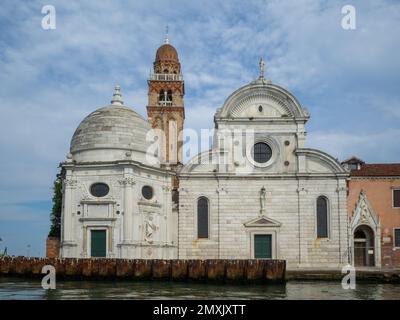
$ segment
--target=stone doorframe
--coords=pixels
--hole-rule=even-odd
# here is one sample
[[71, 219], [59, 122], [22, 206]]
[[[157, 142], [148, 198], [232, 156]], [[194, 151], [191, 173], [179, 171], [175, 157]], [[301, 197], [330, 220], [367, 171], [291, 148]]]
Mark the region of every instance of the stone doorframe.
[[349, 219], [349, 241], [351, 257], [351, 263], [354, 267], [355, 262], [354, 253], [354, 234], [357, 228], [363, 225], [367, 226], [371, 228], [374, 234], [374, 249], [375, 267], [381, 267], [381, 227], [379, 217], [375, 213], [367, 198], [365, 191], [361, 190], [358, 201], [352, 215]]
[[271, 235], [271, 259], [279, 259], [279, 232], [281, 223], [277, 221], [263, 215], [251, 220], [244, 223], [249, 243], [250, 250], [249, 259], [254, 259], [254, 235]]

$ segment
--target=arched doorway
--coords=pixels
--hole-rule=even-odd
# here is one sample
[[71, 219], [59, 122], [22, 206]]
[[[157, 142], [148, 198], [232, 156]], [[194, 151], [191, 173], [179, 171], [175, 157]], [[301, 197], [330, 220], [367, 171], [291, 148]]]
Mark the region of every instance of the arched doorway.
[[355, 266], [375, 266], [375, 257], [374, 232], [369, 226], [365, 225], [361, 225], [356, 228], [354, 232], [354, 262]]

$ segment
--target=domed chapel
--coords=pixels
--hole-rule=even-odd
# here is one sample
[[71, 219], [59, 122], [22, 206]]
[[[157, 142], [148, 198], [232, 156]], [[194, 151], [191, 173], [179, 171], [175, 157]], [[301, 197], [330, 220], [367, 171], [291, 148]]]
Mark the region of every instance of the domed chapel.
[[63, 198], [60, 255], [64, 257], [83, 258], [94, 257], [146, 259], [285, 259], [289, 268], [323, 268], [343, 266], [348, 260], [348, 240], [346, 198], [346, 179], [349, 174], [332, 156], [321, 151], [305, 147], [306, 132], [305, 127], [310, 115], [290, 92], [264, 78], [264, 62], [260, 60], [260, 74], [257, 79], [233, 92], [214, 114], [215, 129], [211, 149], [197, 155], [184, 164], [182, 153], [183, 144], [181, 134], [184, 128], [185, 112], [184, 99], [185, 89], [177, 50], [167, 41], [157, 50], [152, 72], [148, 79], [148, 91], [147, 120], [124, 103], [120, 87], [116, 85], [110, 104], [94, 111], [82, 120], [72, 137], [69, 154], [62, 164], [63, 178]]

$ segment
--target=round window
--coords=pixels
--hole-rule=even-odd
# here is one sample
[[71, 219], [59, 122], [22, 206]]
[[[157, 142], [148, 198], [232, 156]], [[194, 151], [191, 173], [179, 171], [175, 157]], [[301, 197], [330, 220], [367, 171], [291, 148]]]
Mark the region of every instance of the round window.
[[96, 197], [102, 197], [106, 196], [109, 192], [109, 187], [107, 184], [103, 183], [96, 183], [92, 185], [90, 189], [91, 194]]
[[271, 159], [272, 155], [272, 151], [271, 147], [268, 144], [261, 142], [254, 144], [252, 151], [252, 156], [255, 162], [260, 163], [265, 163], [269, 161]]
[[153, 191], [152, 187], [148, 186], [144, 186], [142, 189], [142, 194], [145, 199], [150, 200], [153, 196]]

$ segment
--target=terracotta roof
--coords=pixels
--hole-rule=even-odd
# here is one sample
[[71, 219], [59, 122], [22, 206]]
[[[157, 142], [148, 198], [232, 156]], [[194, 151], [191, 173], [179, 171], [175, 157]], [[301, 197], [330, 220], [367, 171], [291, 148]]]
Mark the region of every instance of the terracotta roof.
[[176, 50], [172, 45], [168, 44], [164, 44], [160, 47], [159, 47], [156, 53], [156, 61], [163, 61], [170, 60], [174, 61], [179, 62], [178, 55], [177, 51]]
[[386, 164], [365, 164], [361, 165], [361, 169], [357, 170], [352, 170], [350, 174], [351, 177], [366, 177], [373, 176], [377, 177], [378, 176], [382, 177], [393, 176], [399, 176], [400, 178], [400, 163], [396, 163], [388, 164], [390, 163]]

